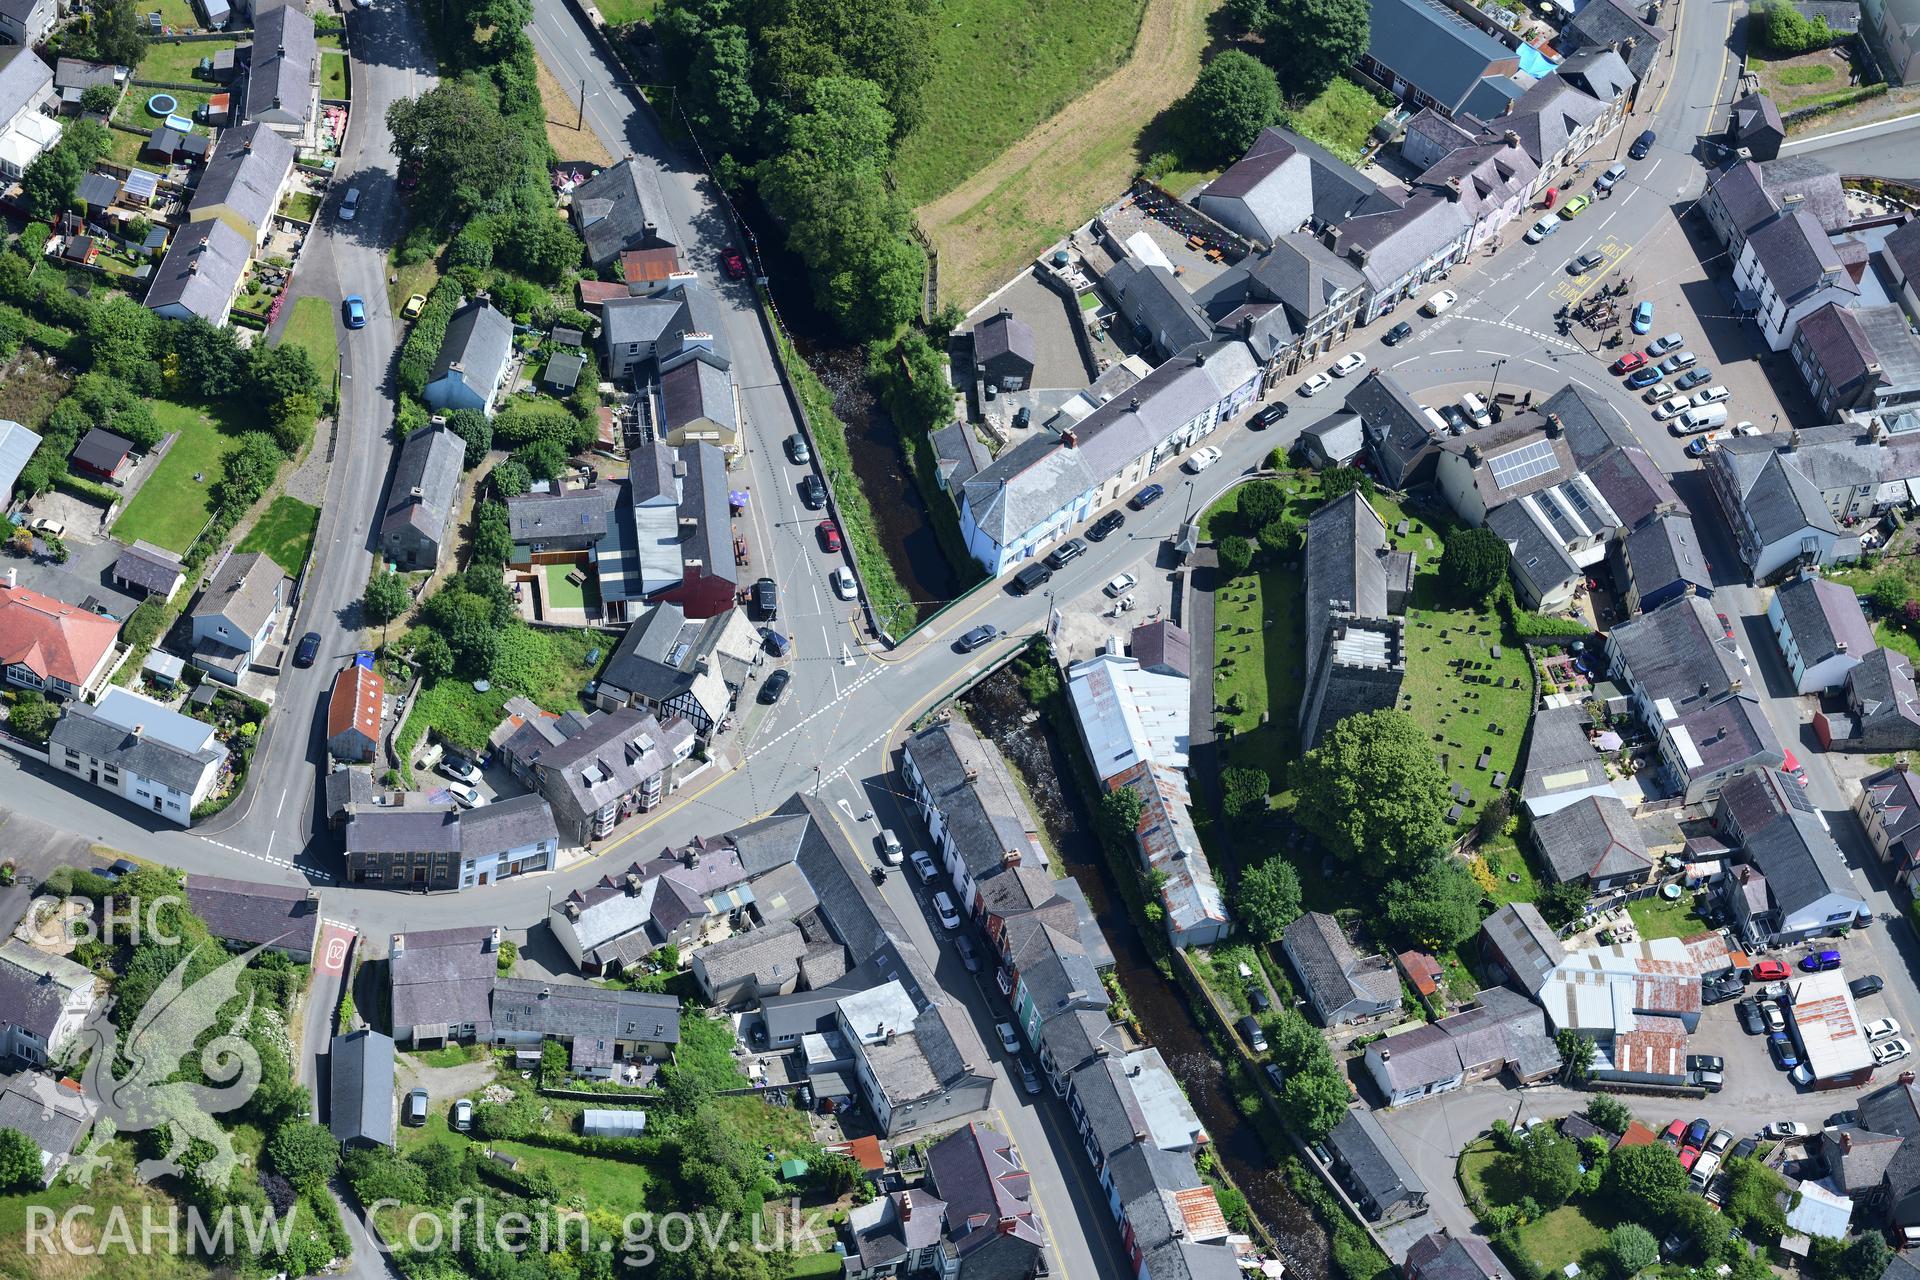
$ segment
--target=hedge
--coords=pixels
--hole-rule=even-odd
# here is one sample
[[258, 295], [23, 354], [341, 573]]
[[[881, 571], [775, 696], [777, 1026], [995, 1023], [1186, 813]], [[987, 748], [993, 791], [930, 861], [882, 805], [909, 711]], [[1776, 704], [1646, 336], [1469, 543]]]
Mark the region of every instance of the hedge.
[[103, 483], [69, 473], [61, 473], [52, 478], [55, 487], [72, 495], [111, 506], [120, 500], [121, 492]]
[[403, 393], [415, 396], [422, 395], [445, 336], [447, 325], [460, 304], [462, 296], [460, 284], [450, 275], [441, 278], [433, 288], [423, 309], [403, 344], [397, 365], [396, 378]]

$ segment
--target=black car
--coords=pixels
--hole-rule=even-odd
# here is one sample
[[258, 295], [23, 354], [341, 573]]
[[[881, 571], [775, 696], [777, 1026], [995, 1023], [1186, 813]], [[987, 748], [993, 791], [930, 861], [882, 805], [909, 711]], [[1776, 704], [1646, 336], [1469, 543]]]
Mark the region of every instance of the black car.
[[1253, 1053], [1260, 1054], [1267, 1052], [1268, 1044], [1261, 1026], [1253, 1016], [1247, 1015], [1238, 1020], [1235, 1026]]
[[956, 642], [957, 649], [963, 653], [971, 652], [993, 641], [999, 634], [998, 630], [991, 625], [983, 624], [967, 631]]
[[316, 659], [321, 640], [319, 633], [310, 631], [303, 636], [299, 643], [294, 658], [294, 665], [303, 668], [310, 667]]
[[819, 510], [825, 506], [827, 498], [825, 484], [817, 474], [809, 474], [801, 481], [800, 494], [803, 504], [810, 510]]
[[1014, 576], [1008, 587], [1014, 595], [1025, 595], [1045, 584], [1052, 577], [1052, 570], [1044, 564], [1029, 564]]
[[1265, 1013], [1270, 1009], [1271, 1001], [1263, 987], [1256, 985], [1247, 987], [1247, 994], [1250, 1007], [1257, 1013]]
[[1757, 1149], [1758, 1144], [1756, 1139], [1752, 1137], [1745, 1137], [1734, 1144], [1727, 1154], [1727, 1159], [1750, 1158]]
[[978, 950], [969, 937], [963, 934], [956, 938], [955, 942], [956, 948], [968, 972], [977, 973], [981, 971], [981, 962]]
[[1703, 983], [1703, 1002], [1709, 1005], [1740, 997], [1744, 991], [1744, 983], [1736, 976], [1730, 976]]
[[1384, 345], [1395, 346], [1412, 336], [1413, 330], [1409, 322], [1402, 321], [1393, 326], [1383, 337]]
[[1704, 368], [1697, 368], [1684, 374], [1675, 380], [1675, 389], [1679, 391], [1686, 391], [1709, 381], [1712, 376], [1712, 371]]
[[752, 589], [753, 603], [765, 620], [776, 620], [778, 615], [778, 595], [777, 586], [773, 579], [764, 577], [755, 582]]
[[1472, 422], [1458, 405], [1450, 403], [1440, 407], [1439, 411], [1453, 435], [1462, 435], [1472, 428]]
[[1751, 1035], [1761, 1035], [1766, 1029], [1765, 1019], [1760, 1011], [1758, 1001], [1753, 997], [1748, 997], [1739, 1001], [1735, 1009], [1744, 1033]]
[[1588, 252], [1580, 255], [1571, 262], [1567, 269], [1570, 275], [1582, 275], [1603, 264], [1606, 260], [1604, 255], [1594, 252]]
[[1165, 492], [1163, 486], [1156, 484], [1150, 484], [1142, 489], [1130, 500], [1128, 505], [1137, 511], [1143, 510], [1163, 497]]
[[1655, 130], [1649, 129], [1638, 136], [1629, 149], [1630, 158], [1637, 160], [1644, 159], [1650, 151], [1656, 140]]
[[1076, 538], [1070, 538], [1045, 557], [1045, 563], [1052, 569], [1057, 571], [1063, 568], [1074, 559], [1083, 554], [1087, 549], [1085, 543]]
[[1849, 1109], [1835, 1112], [1827, 1118], [1824, 1128], [1840, 1128], [1855, 1125], [1858, 1117], [1857, 1110], [1853, 1109]]
[[1715, 1055], [1689, 1055], [1686, 1059], [1686, 1066], [1689, 1071], [1725, 1072], [1725, 1063], [1722, 1057]]
[[770, 705], [778, 701], [791, 680], [790, 672], [785, 669], [777, 669], [767, 677], [760, 690], [758, 698], [761, 703]]
[[784, 443], [786, 452], [790, 460], [796, 465], [805, 465], [811, 461], [811, 454], [807, 442], [801, 433], [795, 432], [785, 439]]
[[1851, 981], [1848, 985], [1849, 992], [1856, 998], [1860, 998], [1880, 992], [1884, 987], [1884, 981], [1880, 975], [1868, 975]]
[[1264, 407], [1254, 414], [1249, 421], [1249, 429], [1262, 430], [1287, 416], [1290, 407], [1284, 402], [1277, 401]]
[[1088, 527], [1085, 533], [1087, 539], [1094, 542], [1103, 541], [1107, 536], [1121, 528], [1125, 521], [1125, 515], [1117, 510], [1108, 512]]

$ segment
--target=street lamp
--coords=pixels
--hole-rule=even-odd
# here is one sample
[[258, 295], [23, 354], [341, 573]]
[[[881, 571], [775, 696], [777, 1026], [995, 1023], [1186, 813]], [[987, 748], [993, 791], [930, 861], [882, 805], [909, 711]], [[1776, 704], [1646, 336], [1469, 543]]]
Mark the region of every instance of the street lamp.
[[1494, 398], [1494, 394], [1501, 368], [1509, 361], [1507, 357], [1498, 357], [1492, 361], [1492, 380], [1489, 387], [1488, 400], [1490, 405]]

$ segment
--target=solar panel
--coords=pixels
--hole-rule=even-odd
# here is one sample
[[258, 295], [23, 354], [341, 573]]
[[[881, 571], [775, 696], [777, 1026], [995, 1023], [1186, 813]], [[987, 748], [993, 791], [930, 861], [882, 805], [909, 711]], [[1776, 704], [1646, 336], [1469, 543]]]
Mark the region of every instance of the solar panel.
[[1541, 439], [1490, 460], [1488, 464], [1496, 485], [1502, 489], [1511, 488], [1556, 469], [1558, 464], [1551, 440]]

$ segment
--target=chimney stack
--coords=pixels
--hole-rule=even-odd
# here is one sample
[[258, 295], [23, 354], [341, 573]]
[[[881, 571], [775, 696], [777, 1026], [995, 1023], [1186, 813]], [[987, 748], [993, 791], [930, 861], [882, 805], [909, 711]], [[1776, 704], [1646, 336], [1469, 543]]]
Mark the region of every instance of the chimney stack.
[[1071, 429], [1067, 429], [1062, 432], [1061, 441], [1064, 447], [1071, 449], [1077, 447], [1077, 433]]
[[1564, 422], [1558, 413], [1547, 413], [1546, 418], [1545, 433], [1549, 439], [1557, 439], [1564, 435]]
[[902, 1193], [899, 1199], [899, 1217], [903, 1224], [911, 1221], [913, 1209], [912, 1193], [908, 1191]]
[[9, 590], [17, 589], [17, 568], [13, 567], [9, 567], [6, 571], [6, 585]]

